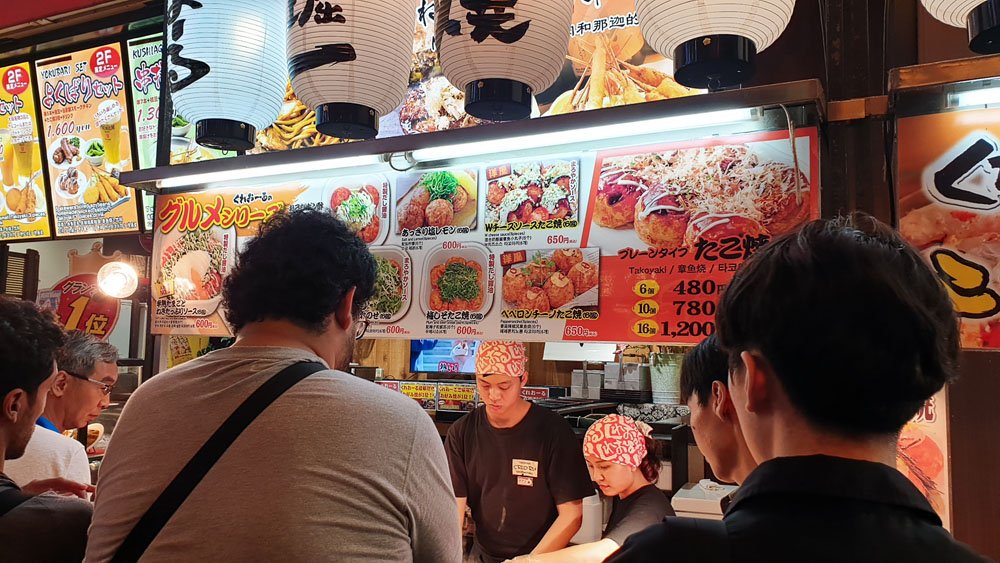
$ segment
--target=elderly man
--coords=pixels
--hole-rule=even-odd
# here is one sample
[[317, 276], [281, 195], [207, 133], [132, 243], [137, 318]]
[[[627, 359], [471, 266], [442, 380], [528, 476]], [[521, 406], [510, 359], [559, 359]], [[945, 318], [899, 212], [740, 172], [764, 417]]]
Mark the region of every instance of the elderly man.
[[117, 365], [118, 353], [115, 346], [83, 332], [75, 331], [68, 334], [66, 342], [56, 355], [58, 371], [49, 391], [43, 416], [39, 418], [38, 425], [44, 428], [33, 434], [24, 455], [8, 464], [6, 472], [15, 482], [22, 485], [34, 480], [59, 477], [86, 484], [92, 482], [87, 455], [82, 443], [61, 434], [67, 430], [84, 427], [96, 419], [110, 404], [109, 397], [118, 377]]

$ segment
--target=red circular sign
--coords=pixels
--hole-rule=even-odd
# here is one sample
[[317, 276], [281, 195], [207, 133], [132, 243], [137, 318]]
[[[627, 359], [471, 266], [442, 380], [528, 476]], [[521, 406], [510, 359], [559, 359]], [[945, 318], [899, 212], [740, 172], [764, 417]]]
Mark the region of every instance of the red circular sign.
[[30, 84], [30, 76], [26, 67], [20, 66], [14, 66], [7, 69], [2, 78], [2, 84], [4, 89], [8, 94], [15, 95], [19, 95], [27, 90]]
[[119, 300], [102, 293], [97, 284], [97, 274], [78, 274], [64, 279], [53, 287], [51, 291], [59, 293], [58, 307], [55, 311], [60, 323], [66, 331], [79, 330], [106, 340], [116, 325], [119, 314]]
[[101, 78], [107, 78], [117, 73], [121, 67], [121, 58], [117, 49], [109, 46], [95, 50], [91, 57], [89, 62], [91, 71], [97, 76]]

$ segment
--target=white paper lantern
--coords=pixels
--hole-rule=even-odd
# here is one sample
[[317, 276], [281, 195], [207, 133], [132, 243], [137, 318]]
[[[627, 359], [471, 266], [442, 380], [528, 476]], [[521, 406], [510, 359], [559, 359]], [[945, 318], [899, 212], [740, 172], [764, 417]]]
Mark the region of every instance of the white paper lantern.
[[311, 0], [287, 0], [292, 10], [288, 17], [287, 44], [288, 69], [296, 95], [306, 106], [315, 109], [318, 132], [335, 137], [351, 139], [367, 139], [377, 136], [379, 119], [394, 110], [402, 101], [406, 93], [412, 56], [413, 35], [416, 21], [416, 0], [340, 0], [334, 3]]
[[168, 36], [167, 40], [168, 66], [174, 112], [195, 123], [197, 143], [209, 147], [231, 150], [246, 150], [253, 147], [257, 130], [265, 129], [278, 117], [288, 80], [285, 54], [287, 0], [256, 0], [252, 3], [238, 0], [169, 0], [167, 10]]
[[574, 0], [436, 0], [436, 38], [442, 70], [452, 84], [465, 91], [466, 112], [478, 118], [496, 121], [527, 118], [531, 112], [533, 94], [544, 91], [556, 80], [564, 64], [569, 42]]
[[791, 18], [794, 8], [795, 0], [748, 0], [741, 2], [730, 0], [636, 0], [636, 9], [640, 28], [648, 44], [659, 53], [674, 59], [676, 79], [684, 85], [695, 88], [716, 88], [742, 83], [752, 76], [756, 54], [769, 46], [781, 35]]
[[949, 25], [968, 29], [970, 41], [969, 46], [971, 50], [981, 54], [991, 54], [1000, 53], [1000, 0], [922, 0], [922, 4], [933, 17]]

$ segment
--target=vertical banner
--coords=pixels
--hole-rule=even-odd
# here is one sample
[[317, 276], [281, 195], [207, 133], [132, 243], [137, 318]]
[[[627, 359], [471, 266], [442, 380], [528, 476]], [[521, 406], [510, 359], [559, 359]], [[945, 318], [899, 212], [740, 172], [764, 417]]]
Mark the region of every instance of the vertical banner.
[[119, 173], [133, 169], [130, 138], [132, 128], [126, 106], [124, 67], [119, 45], [115, 43], [80, 51], [38, 62], [37, 66], [50, 191], [54, 207], [56, 236], [75, 236], [138, 232], [138, 215], [134, 190], [120, 184], [117, 178]]
[[944, 283], [961, 318], [962, 346], [968, 348], [1000, 348], [1000, 209], [1000, 108], [950, 112], [898, 119], [897, 170], [901, 235], [922, 252]]
[[[138, 153], [136, 157], [139, 170], [155, 167], [156, 163], [158, 132], [163, 38], [162, 33], [145, 37], [133, 39], [128, 42], [129, 66], [131, 72], [130, 85], [132, 90], [133, 114], [135, 121], [135, 134]], [[155, 210], [153, 194], [141, 193], [144, 231], [152, 230]]]
[[38, 135], [38, 117], [34, 103], [32, 77], [28, 62], [0, 68], [0, 181], [2, 188], [0, 199], [0, 241], [49, 237], [50, 233], [46, 196], [42, 188], [44, 180], [41, 176], [41, 150]]

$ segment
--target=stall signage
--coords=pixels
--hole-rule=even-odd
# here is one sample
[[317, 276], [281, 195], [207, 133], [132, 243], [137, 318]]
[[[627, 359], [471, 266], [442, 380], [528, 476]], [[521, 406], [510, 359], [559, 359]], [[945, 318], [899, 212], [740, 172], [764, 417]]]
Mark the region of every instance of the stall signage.
[[39, 300], [41, 306], [55, 313], [60, 324], [66, 331], [79, 330], [106, 340], [115, 327], [119, 316], [120, 304], [118, 299], [108, 296], [98, 289], [97, 275], [92, 273], [69, 276], [58, 283], [50, 290], [41, 293]]
[[153, 332], [223, 335], [228, 332], [220, 306], [221, 281], [242, 245], [255, 234], [261, 222], [278, 210], [303, 206], [324, 209], [350, 225], [371, 248], [377, 262], [379, 281], [367, 311], [372, 337], [506, 339], [525, 341], [584, 341], [694, 343], [713, 333], [718, 299], [739, 265], [769, 240], [818, 215], [818, 159], [815, 128], [798, 130], [794, 152], [786, 132], [765, 132], [722, 138], [574, 154], [560, 154], [415, 173], [338, 178], [158, 197], [155, 244]]
[[60, 236], [75, 236], [138, 232], [138, 209], [135, 191], [119, 183], [118, 174], [133, 169], [130, 138], [133, 130], [126, 104], [126, 77], [119, 44], [109, 44], [37, 62], [39, 89], [50, 193], [55, 217], [55, 235]]
[[984, 109], [951, 112], [898, 119], [898, 147], [897, 170], [901, 234], [922, 252], [934, 271], [940, 275], [962, 321], [962, 345], [967, 348], [1000, 348], [1000, 279], [996, 274], [1000, 269], [1000, 256], [994, 239], [1000, 222], [1000, 109]]
[[925, 497], [940, 517], [945, 527], [951, 529], [951, 479], [949, 461], [947, 396], [946, 390], [942, 390], [928, 400], [913, 418], [902, 429], [898, 438], [896, 464], [900, 472], [907, 477]]
[[[131, 73], [129, 85], [132, 92], [133, 111], [137, 149], [137, 162], [140, 170], [155, 167], [156, 161], [159, 120], [160, 88], [162, 77], [162, 56], [163, 36], [158, 34], [145, 37], [133, 39], [128, 42], [129, 66]], [[143, 225], [145, 231], [152, 230], [155, 210], [153, 194], [142, 192]]]
[[0, 68], [0, 187], [0, 241], [12, 241], [47, 237], [51, 234], [49, 221], [47, 199], [43, 186], [40, 146], [38, 132], [39, 121], [34, 102], [34, 91], [29, 63], [23, 63]]

